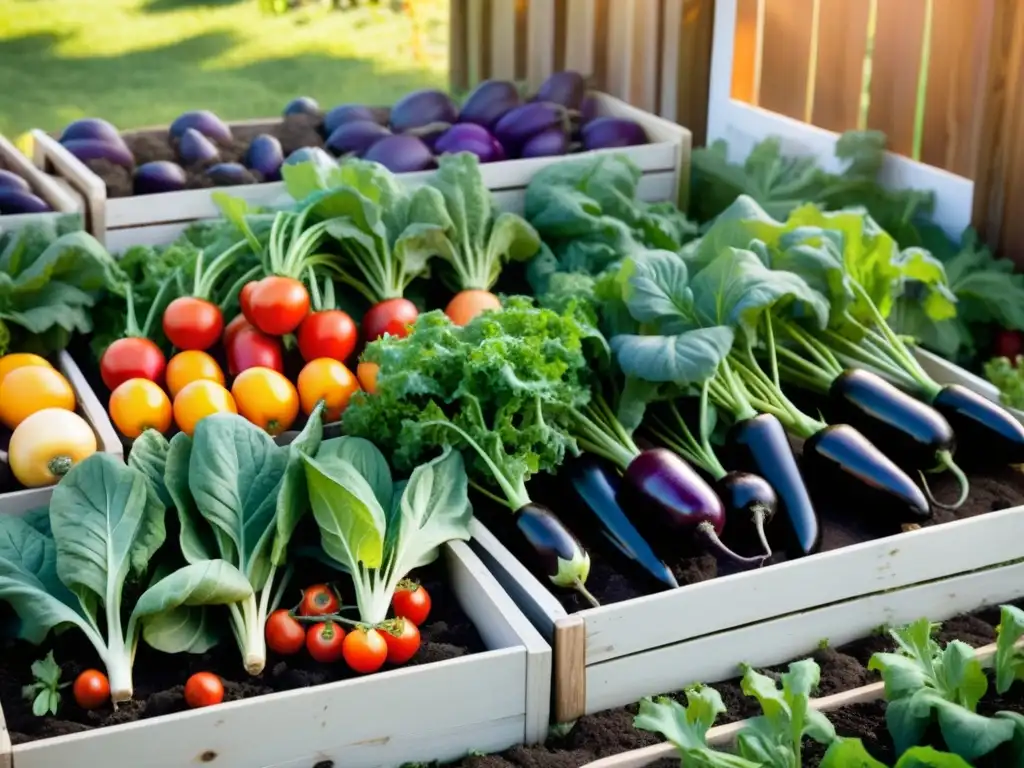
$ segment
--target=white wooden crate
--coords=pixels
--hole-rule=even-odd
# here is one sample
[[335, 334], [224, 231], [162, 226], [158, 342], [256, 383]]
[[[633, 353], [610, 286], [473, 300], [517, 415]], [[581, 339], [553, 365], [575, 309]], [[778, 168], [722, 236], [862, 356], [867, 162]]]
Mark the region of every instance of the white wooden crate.
[[[730, 575], [634, 599], [569, 614], [551, 592], [478, 521], [473, 542], [508, 592], [555, 648], [554, 719], [562, 721], [634, 701], [643, 696], [677, 689], [697, 680], [708, 682], [732, 677], [738, 657], [759, 664], [776, 663], [796, 655], [802, 642], [811, 648], [821, 639], [856, 638], [862, 629], [882, 623], [868, 611], [870, 605], [891, 605], [894, 598], [849, 609], [844, 601], [872, 596], [1024, 559], [1024, 507], [1016, 507], [954, 522], [890, 536], [752, 571]], [[955, 366], [921, 355], [938, 381], [970, 385], [982, 394], [995, 399], [995, 390]], [[1008, 570], [1001, 576], [994, 576], [993, 595], [1007, 573], [1024, 574], [1024, 570]], [[772, 625], [779, 628], [777, 635], [763, 631]], [[801, 627], [816, 627], [810, 638]]]
[[[38, 130], [33, 132], [37, 165], [61, 176], [82, 194], [87, 203], [90, 232], [113, 250], [117, 250], [125, 238], [138, 239], [121, 230], [160, 226], [163, 233], [179, 232], [194, 221], [218, 217], [220, 213], [211, 196], [218, 189], [257, 205], [275, 205], [290, 202], [282, 182], [183, 191], [153, 195], [107, 199], [104, 182], [48, 134]], [[631, 106], [611, 96], [599, 93], [600, 112], [604, 114], [632, 118], [644, 127], [652, 143], [640, 146], [614, 150], [598, 150], [627, 154], [642, 171], [646, 188], [657, 190], [656, 200], [680, 200], [685, 203], [690, 173], [691, 134], [687, 129]], [[494, 192], [521, 196], [528, 182], [540, 169], [562, 161], [564, 156], [488, 163], [481, 166], [484, 182]], [[402, 175], [413, 185], [425, 183], [433, 171]]]
[[81, 213], [84, 208], [84, 200], [64, 179], [46, 174], [38, 168], [9, 141], [0, 134], [0, 167], [4, 167], [27, 181], [34, 194], [52, 207], [52, 213], [8, 215], [0, 217], [0, 229], [15, 229], [44, 217], [73, 213]]
[[50, 768], [61, 764], [113, 768], [172, 768], [209, 763], [222, 768], [305, 768], [324, 763], [347, 768], [385, 768], [409, 762], [456, 759], [474, 750], [495, 752], [516, 744], [541, 742], [547, 734], [551, 673], [551, 651], [465, 542], [454, 541], [443, 547], [451, 588], [489, 650], [478, 654], [328, 684], [236, 701], [212, 707], [11, 746], [0, 711], [0, 768]]
[[[66, 351], [62, 351], [58, 357], [56, 367], [66, 378], [75, 394], [79, 413], [92, 427], [97, 437], [97, 451], [123, 457], [122, 444], [108, 416], [104, 405], [92, 390], [78, 366]], [[19, 513], [47, 505], [52, 493], [52, 487], [27, 489], [0, 494], [0, 514]], [[0, 768], [4, 768], [1, 761]]]

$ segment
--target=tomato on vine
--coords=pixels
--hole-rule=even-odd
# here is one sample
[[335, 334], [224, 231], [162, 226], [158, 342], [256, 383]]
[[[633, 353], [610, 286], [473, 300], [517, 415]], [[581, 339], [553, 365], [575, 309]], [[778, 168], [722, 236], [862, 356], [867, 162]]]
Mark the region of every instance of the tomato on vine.
[[306, 631], [287, 609], [279, 609], [270, 614], [265, 625], [265, 634], [267, 645], [272, 651], [282, 655], [295, 655], [306, 645]]
[[386, 642], [379, 631], [373, 628], [356, 627], [346, 635], [343, 642], [343, 656], [346, 663], [353, 671], [363, 674], [374, 672], [380, 669], [386, 661], [388, 650]]
[[387, 649], [386, 661], [393, 664], [403, 664], [409, 661], [419, 649], [421, 642], [421, 637], [417, 626], [410, 620], [402, 618], [387, 621], [380, 632], [385, 642]]
[[337, 613], [341, 602], [334, 591], [328, 584], [314, 584], [303, 591], [298, 613], [302, 616], [319, 616]]
[[407, 619], [418, 627], [426, 621], [431, 608], [431, 598], [423, 586], [411, 580], [403, 580], [399, 583], [392, 599], [392, 607], [396, 617]]
[[311, 657], [315, 660], [322, 663], [330, 663], [338, 661], [343, 658], [344, 641], [346, 634], [341, 625], [329, 620], [315, 624], [306, 633], [306, 647]]

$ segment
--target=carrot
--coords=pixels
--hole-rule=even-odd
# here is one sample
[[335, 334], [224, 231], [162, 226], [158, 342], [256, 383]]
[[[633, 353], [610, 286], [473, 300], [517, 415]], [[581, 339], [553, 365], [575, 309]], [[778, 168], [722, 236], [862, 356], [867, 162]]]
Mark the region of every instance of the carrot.
[[468, 324], [473, 318], [487, 310], [501, 310], [500, 299], [489, 291], [476, 289], [462, 290], [454, 296], [445, 309], [445, 313], [453, 323], [460, 326]]

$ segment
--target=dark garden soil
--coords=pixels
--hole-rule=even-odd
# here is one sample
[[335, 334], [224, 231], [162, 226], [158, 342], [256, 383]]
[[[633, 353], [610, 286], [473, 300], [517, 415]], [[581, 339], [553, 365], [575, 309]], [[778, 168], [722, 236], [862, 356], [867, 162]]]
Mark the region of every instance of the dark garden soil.
[[[31, 682], [30, 664], [44, 657], [51, 646], [62, 671], [62, 682], [72, 681], [86, 668], [101, 668], [91, 645], [73, 629], [61, 635], [49, 646], [36, 647], [20, 641], [0, 645], [0, 700], [12, 742], [16, 744], [159, 716], [187, 709], [183, 696], [184, 684], [192, 673], [211, 670], [222, 678], [227, 702], [276, 692], [324, 684], [357, 676], [342, 662], [326, 665], [313, 661], [304, 651], [294, 657], [282, 657], [269, 652], [265, 671], [257, 677], [249, 677], [242, 668], [238, 646], [227, 637], [211, 651], [203, 655], [157, 653], [141, 642], [134, 666], [134, 699], [113, 710], [109, 705], [93, 712], [79, 709], [69, 689], [65, 689], [59, 717], [35, 717], [21, 694], [22, 686]], [[432, 608], [427, 622], [421, 628], [422, 646], [407, 666], [431, 663], [485, 651], [481, 639], [449, 589], [439, 564], [423, 569], [417, 576], [432, 596]], [[301, 587], [327, 577], [322, 573], [309, 572], [291, 582], [285, 602], [298, 602]], [[337, 581], [344, 602], [346, 578]], [[0, 610], [0, 623], [7, 617]]]
[[[663, 742], [660, 736], [632, 727], [637, 708], [634, 704], [582, 717], [569, 729], [554, 733], [542, 746], [514, 747], [499, 754], [467, 757], [453, 764], [454, 768], [576, 768], [598, 759]], [[824, 696], [870, 684], [879, 680], [877, 674], [865, 668], [873, 652], [892, 651], [895, 646], [887, 634], [876, 634], [835, 649], [823, 648], [812, 656], [822, 669], [820, 683], [816, 696]], [[859, 737], [878, 759], [891, 761], [893, 756], [884, 721], [884, 705], [869, 704], [853, 706], [828, 714], [840, 736]], [[943, 623], [936, 637], [943, 644], [956, 638], [976, 647], [995, 642], [999, 608], [988, 608], [970, 614], [952, 618]], [[724, 724], [760, 714], [756, 701], [743, 695], [738, 679], [712, 684], [720, 694], [728, 710], [715, 724]], [[979, 709], [982, 714], [990, 715], [999, 710], [1024, 711], [1024, 686], [1017, 686], [1005, 697], [999, 697], [993, 691], [985, 697]], [[823, 751], [806, 741], [804, 766], [817, 766]], [[658, 768], [678, 768], [679, 760], [675, 757], [652, 764]], [[1008, 768], [1009, 763], [979, 761], [978, 768]], [[783, 664], [763, 671], [770, 675], [784, 672], [787, 665]], [[685, 703], [685, 694], [677, 692], [668, 695]]]

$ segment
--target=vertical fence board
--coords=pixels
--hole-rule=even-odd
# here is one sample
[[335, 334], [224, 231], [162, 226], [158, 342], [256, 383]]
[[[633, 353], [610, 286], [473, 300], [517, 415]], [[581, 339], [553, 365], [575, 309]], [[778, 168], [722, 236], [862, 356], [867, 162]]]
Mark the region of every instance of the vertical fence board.
[[528, 25], [529, 0], [516, 0], [516, 15], [515, 28], [516, 50], [516, 69], [515, 80], [520, 81], [525, 81], [527, 77], [528, 47], [529, 30]]
[[596, 7], [595, 0], [565, 0], [566, 10], [566, 68], [578, 71], [587, 76], [594, 75], [594, 62]]
[[467, 34], [467, 0], [449, 0], [449, 78], [451, 91], [460, 92], [466, 90], [469, 85]]
[[676, 120], [678, 116], [678, 88], [686, 79], [681, 68], [681, 62], [684, 58], [684, 52], [681, 47], [684, 0], [664, 0], [662, 14], [663, 27], [661, 36], [660, 83], [658, 105], [658, 114], [670, 120]]
[[759, 7], [764, 0], [736, 0], [736, 20], [734, 40], [731, 85], [731, 98], [751, 104], [758, 104], [758, 85], [760, 77], [761, 37], [763, 31], [759, 22]]
[[554, 0], [530, 0], [529, 5], [527, 23], [529, 38], [527, 44], [527, 79], [531, 90], [536, 90], [554, 71], [554, 43], [555, 27]]
[[[705, 143], [706, 135], [709, 93], [711, 54], [715, 0], [684, 0], [682, 26], [679, 38], [679, 52], [677, 68], [668, 85], [675, 88], [675, 100], [676, 108], [675, 121], [691, 130], [695, 145], [700, 146]], [[668, 89], [663, 79], [662, 93]], [[664, 79], [670, 78], [666, 71]]]
[[810, 59], [814, 0], [763, 0], [765, 5], [759, 101], [760, 107], [803, 121], [806, 102], [805, 86], [810, 69]]
[[629, 101], [629, 90], [632, 78], [632, 49], [634, 34], [635, 6], [638, 0], [610, 0], [608, 12], [608, 34], [607, 43], [609, 61], [606, 76], [607, 92], [623, 100]]
[[868, 118], [868, 127], [886, 132], [890, 150], [909, 156], [912, 150], [914, 113], [925, 12], [925, 0], [900, 0], [896, 3], [879, 0]]
[[490, 57], [490, 78], [515, 80], [516, 68], [516, 0], [490, 0], [490, 24], [491, 34]]
[[[553, 71], [558, 72], [566, 70], [567, 52], [567, 39], [570, 33], [568, 22], [568, 5], [566, 0], [555, 0], [554, 15], [554, 52]], [[581, 29], [573, 33], [577, 35], [590, 34], [585, 30]]]
[[659, 30], [663, 27], [661, 0], [634, 0], [633, 13], [633, 34], [630, 44], [630, 74], [627, 100], [633, 105], [652, 113], [657, 112], [658, 104], [660, 70], [659, 65], [661, 44]]
[[812, 121], [814, 125], [838, 132], [855, 128], [859, 111], [864, 59], [866, 49], [869, 0], [823, 0], [820, 20], [819, 41]]
[[609, 42], [610, 0], [595, 0], [594, 33], [593, 68], [593, 82], [596, 87], [607, 92], [608, 88], [609, 50]]

